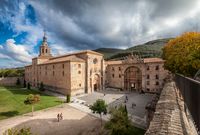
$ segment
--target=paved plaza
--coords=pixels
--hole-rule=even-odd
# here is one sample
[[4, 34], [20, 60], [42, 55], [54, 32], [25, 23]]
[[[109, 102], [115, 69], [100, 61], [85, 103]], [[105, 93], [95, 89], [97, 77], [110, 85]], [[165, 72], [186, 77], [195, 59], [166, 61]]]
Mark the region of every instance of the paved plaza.
[[[143, 94], [142, 94], [135, 92], [124, 92], [108, 89], [107, 90], [84, 95], [73, 97], [72, 102], [70, 105], [76, 108], [85, 112], [91, 113], [91, 110], [89, 110], [89, 106], [93, 104], [97, 99], [103, 99], [108, 105], [108, 109], [113, 108], [115, 108], [121, 105], [126, 105], [127, 107], [128, 113], [130, 117], [134, 123], [141, 127], [146, 127], [146, 111], [145, 107], [147, 103], [151, 102], [151, 101], [154, 96], [153, 94], [147, 94], [149, 93]], [[104, 119], [107, 120], [109, 116], [104, 116]], [[128, 100], [125, 99], [127, 98]]]

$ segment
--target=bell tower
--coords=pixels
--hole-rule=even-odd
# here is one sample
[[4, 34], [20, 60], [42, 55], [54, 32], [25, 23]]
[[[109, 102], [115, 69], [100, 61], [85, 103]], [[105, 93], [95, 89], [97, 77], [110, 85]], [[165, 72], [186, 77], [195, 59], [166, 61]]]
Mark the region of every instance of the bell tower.
[[47, 39], [45, 31], [44, 33], [43, 40], [41, 45], [40, 48], [40, 52], [39, 57], [51, 57], [52, 56], [50, 50], [49, 45], [48, 47]]

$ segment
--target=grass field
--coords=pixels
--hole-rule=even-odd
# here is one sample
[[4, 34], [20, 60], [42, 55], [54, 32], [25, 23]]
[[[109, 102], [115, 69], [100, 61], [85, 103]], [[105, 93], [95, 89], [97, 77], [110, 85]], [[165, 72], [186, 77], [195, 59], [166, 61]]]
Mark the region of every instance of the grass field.
[[25, 105], [24, 102], [25, 98], [30, 94], [39, 94], [40, 96], [40, 101], [39, 103], [34, 105], [34, 110], [39, 110], [50, 107], [58, 105], [62, 103], [60, 99], [56, 98], [57, 97], [50, 96], [43, 94], [36, 90], [28, 90], [23, 88], [15, 87], [4, 87], [0, 86], [0, 120], [3, 119], [4, 119], [18, 115], [20, 115], [26, 113], [31, 112], [31, 106], [29, 105]]

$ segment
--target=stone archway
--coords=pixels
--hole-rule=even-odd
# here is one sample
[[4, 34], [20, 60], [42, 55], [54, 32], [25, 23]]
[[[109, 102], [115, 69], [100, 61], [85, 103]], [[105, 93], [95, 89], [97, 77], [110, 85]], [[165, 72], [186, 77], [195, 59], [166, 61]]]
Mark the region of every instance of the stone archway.
[[124, 75], [124, 88], [125, 90], [134, 91], [140, 91], [142, 88], [142, 73], [140, 69], [136, 67], [132, 66], [130, 67], [129, 67], [125, 70]]
[[97, 74], [94, 75], [93, 86], [93, 90], [95, 91], [99, 91], [100, 89], [100, 76]]

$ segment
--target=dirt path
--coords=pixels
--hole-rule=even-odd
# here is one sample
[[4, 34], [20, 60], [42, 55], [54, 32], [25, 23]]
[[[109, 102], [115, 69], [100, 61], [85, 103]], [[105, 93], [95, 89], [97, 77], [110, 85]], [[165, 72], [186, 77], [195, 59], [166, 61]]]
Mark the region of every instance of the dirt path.
[[[35, 133], [39, 134], [40, 135], [50, 135], [52, 134], [61, 135], [65, 134], [70, 135], [83, 135], [90, 134], [92, 135], [93, 132], [97, 132], [96, 130], [100, 128], [100, 121], [96, 118], [78, 110], [66, 104], [58, 106], [39, 111], [35, 112], [33, 117], [31, 117], [31, 113], [20, 116], [15, 117], [3, 120], [0, 121], [0, 134], [2, 134], [6, 129], [11, 128], [16, 126], [18, 127], [22, 127], [26, 126], [30, 127], [34, 134]], [[61, 122], [57, 122], [57, 121], [56, 117], [58, 113], [61, 113], [61, 111], [63, 115], [63, 119]]]

